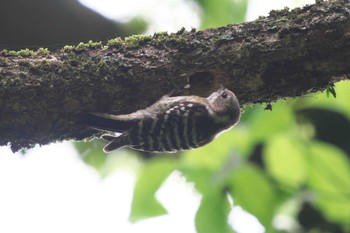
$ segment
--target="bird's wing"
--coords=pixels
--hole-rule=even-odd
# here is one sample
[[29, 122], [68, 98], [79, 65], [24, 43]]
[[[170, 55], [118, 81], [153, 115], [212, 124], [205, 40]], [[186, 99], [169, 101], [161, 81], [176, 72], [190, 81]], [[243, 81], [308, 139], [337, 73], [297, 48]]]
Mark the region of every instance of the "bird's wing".
[[163, 98], [158, 101], [154, 104], [149, 107], [145, 110], [148, 113], [152, 116], [152, 115], [167, 114], [165, 113], [169, 110], [173, 110], [175, 108], [180, 108], [186, 106], [186, 109], [191, 108], [195, 109], [198, 108], [202, 109], [203, 107], [204, 109], [208, 106], [208, 102], [207, 99], [203, 98], [199, 98], [194, 96], [186, 96], [186, 98], [185, 99], [183, 96], [171, 97]]

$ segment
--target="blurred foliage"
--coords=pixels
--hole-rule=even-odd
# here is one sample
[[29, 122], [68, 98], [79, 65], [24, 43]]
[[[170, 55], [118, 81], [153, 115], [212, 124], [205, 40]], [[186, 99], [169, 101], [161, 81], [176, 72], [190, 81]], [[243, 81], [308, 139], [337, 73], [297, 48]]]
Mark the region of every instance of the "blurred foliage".
[[173, 170], [177, 168], [177, 164], [172, 160], [161, 158], [150, 161], [141, 171], [134, 190], [134, 199], [132, 205], [132, 212], [130, 216], [130, 221], [136, 221], [143, 218], [152, 216], [156, 216], [167, 213], [165, 209], [159, 202], [155, 197], [156, 192], [164, 181], [170, 174]]
[[211, 0], [196, 0], [202, 11], [201, 18], [201, 28], [207, 28], [220, 26], [224, 26], [230, 23], [240, 23], [245, 21], [245, 15], [247, 10], [248, 2], [247, 0], [221, 0], [217, 1]]
[[[233, 206], [239, 206], [256, 217], [265, 228], [266, 232], [350, 232], [350, 88], [350, 82], [344, 81], [331, 86], [324, 92], [296, 99], [281, 100], [273, 104], [249, 106], [245, 107], [240, 124], [233, 129], [223, 134], [212, 143], [204, 147], [177, 155], [159, 155], [151, 156], [129, 150], [120, 150], [107, 156], [102, 153], [101, 146], [97, 141], [90, 147], [82, 143], [76, 144], [85, 162], [94, 167], [104, 175], [108, 175], [122, 161], [132, 162], [137, 168], [137, 178], [130, 217], [132, 221], [164, 214], [166, 210], [154, 195], [172, 172], [176, 170], [181, 172], [188, 182], [192, 183], [201, 197], [201, 202], [195, 218], [197, 233], [235, 232], [227, 219]], [[202, 28], [220, 26], [230, 23], [244, 21], [247, 5], [247, 0], [196, 0], [202, 11]], [[288, 219], [287, 223], [281, 218]]]

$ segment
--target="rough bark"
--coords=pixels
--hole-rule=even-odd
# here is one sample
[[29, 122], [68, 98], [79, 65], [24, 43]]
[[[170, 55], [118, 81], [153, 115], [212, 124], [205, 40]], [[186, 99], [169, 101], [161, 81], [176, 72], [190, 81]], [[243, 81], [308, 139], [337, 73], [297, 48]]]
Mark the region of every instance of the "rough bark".
[[255, 21], [242, 24], [197, 31], [193, 30], [189, 32], [183, 30], [173, 34], [160, 33], [153, 36], [135, 36], [123, 40], [117, 39], [111, 40], [105, 44], [99, 43], [82, 44], [76, 47], [66, 47], [56, 52], [39, 51], [35, 52], [26, 51], [14, 52], [2, 51], [0, 59], [0, 145], [10, 144], [14, 151], [37, 143], [44, 144], [60, 140], [90, 138], [94, 132], [80, 125], [75, 115], [82, 112], [128, 113], [147, 106], [174, 88], [175, 84], [179, 86], [189, 83], [191, 88], [182, 90], [179, 94], [192, 94], [204, 96], [217, 89], [220, 83], [234, 91], [240, 100], [241, 104], [269, 102], [282, 98], [299, 96], [322, 90], [334, 82], [348, 78], [350, 74], [350, 6], [347, 0], [325, 2], [319, 1], [314, 5], [291, 10], [271, 11], [269, 17], [262, 17]]

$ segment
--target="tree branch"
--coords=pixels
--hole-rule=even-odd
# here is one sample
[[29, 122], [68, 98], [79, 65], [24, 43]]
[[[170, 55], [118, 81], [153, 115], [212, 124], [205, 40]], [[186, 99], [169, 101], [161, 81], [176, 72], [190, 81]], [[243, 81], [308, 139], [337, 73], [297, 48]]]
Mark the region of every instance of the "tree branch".
[[14, 151], [33, 144], [45, 144], [59, 140], [90, 138], [94, 132], [78, 124], [75, 115], [80, 112], [128, 113], [147, 106], [174, 88], [174, 83], [181, 87], [188, 82], [191, 88], [182, 90], [182, 94], [192, 94], [204, 96], [217, 89], [220, 83], [234, 91], [242, 104], [268, 102], [287, 97], [294, 97], [322, 90], [332, 83], [350, 77], [350, 4], [345, 0], [325, 2], [319, 0], [316, 4], [292, 10], [271, 11], [269, 17], [262, 17], [255, 21], [242, 24], [204, 30], [187, 32], [182, 30], [175, 34], [159, 33], [152, 36], [133, 36], [124, 40], [112, 39], [105, 44], [92, 42], [74, 47], [67, 46], [57, 52], [23, 50], [18, 52], [10, 51], [1, 51], [0, 62], [0, 145], [10, 144]]

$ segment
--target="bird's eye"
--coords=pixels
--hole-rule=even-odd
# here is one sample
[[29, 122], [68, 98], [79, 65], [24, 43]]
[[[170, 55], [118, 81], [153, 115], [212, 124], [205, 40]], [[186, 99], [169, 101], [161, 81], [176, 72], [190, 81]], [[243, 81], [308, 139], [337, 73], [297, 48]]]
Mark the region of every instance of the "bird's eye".
[[226, 99], [228, 96], [229, 95], [225, 92], [224, 91], [221, 95], [222, 98]]

